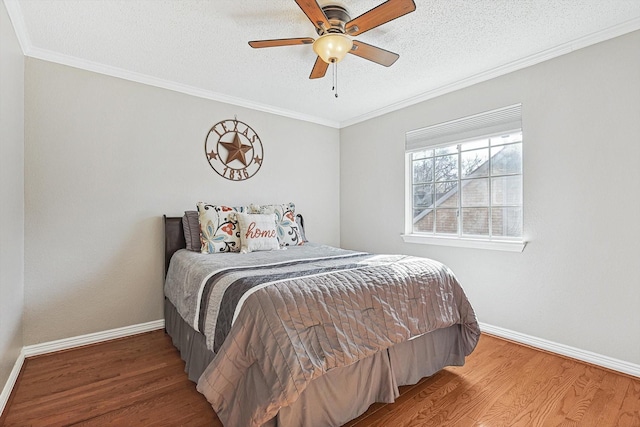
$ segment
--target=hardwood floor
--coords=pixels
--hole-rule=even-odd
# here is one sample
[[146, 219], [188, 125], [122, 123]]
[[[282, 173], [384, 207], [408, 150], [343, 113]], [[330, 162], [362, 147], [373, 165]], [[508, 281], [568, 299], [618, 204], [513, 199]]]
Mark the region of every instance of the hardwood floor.
[[26, 360], [10, 401], [5, 411], [4, 426], [110, 426], [161, 425], [221, 426], [215, 414], [204, 397], [195, 390], [195, 385], [187, 379], [179, 354], [164, 331], [160, 330], [131, 337], [58, 353], [30, 358]]
[[[447, 368], [415, 385], [402, 387], [400, 397], [392, 404], [373, 404], [365, 414], [345, 425], [349, 427], [380, 426], [473, 426], [477, 427], [510, 426], [640, 426], [640, 379], [627, 376], [533, 349], [483, 334], [475, 352], [468, 358], [465, 366]], [[0, 426], [135, 426], [139, 425], [192, 426], [223, 426], [204, 397], [195, 390], [195, 385], [187, 379], [179, 354], [162, 330], [26, 360], [14, 391], [0, 421]]]

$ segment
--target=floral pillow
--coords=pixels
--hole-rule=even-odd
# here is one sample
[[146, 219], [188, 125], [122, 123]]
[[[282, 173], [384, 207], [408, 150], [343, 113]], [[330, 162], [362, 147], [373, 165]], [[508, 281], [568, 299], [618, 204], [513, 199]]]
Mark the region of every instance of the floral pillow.
[[251, 205], [249, 210], [253, 213], [268, 214], [275, 214], [275, 219], [277, 235], [278, 240], [281, 246], [289, 246], [302, 245], [304, 242], [295, 219], [295, 203], [284, 204], [264, 205], [260, 206], [256, 205]]
[[200, 226], [201, 252], [207, 254], [211, 254], [219, 252], [239, 252], [241, 246], [239, 225], [236, 218], [233, 214], [244, 211], [244, 207], [233, 207], [213, 205], [200, 202], [197, 204], [198, 212], [198, 218]]
[[278, 241], [274, 214], [255, 214], [237, 213], [235, 216], [240, 226], [241, 246], [241, 253], [246, 253], [255, 251], [274, 250], [281, 249]]

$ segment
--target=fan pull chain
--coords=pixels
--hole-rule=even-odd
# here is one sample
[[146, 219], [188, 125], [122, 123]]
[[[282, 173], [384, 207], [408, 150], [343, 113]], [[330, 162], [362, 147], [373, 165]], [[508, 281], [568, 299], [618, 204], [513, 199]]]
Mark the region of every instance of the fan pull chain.
[[338, 83], [337, 66], [337, 62], [333, 60], [333, 84], [332, 91], [334, 91], [334, 95], [337, 99], [338, 97]]

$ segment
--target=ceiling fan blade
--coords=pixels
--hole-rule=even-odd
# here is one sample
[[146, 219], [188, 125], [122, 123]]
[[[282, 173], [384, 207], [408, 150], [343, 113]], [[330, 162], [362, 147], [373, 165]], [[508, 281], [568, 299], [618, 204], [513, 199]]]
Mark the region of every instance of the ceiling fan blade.
[[352, 36], [356, 36], [397, 18], [415, 10], [416, 6], [413, 0], [388, 0], [376, 7], [350, 21], [346, 25], [346, 33]]
[[324, 29], [329, 29], [331, 26], [325, 14], [321, 8], [318, 4], [316, 0], [295, 0], [298, 5], [310, 20], [316, 28], [322, 28], [324, 25]]
[[354, 40], [352, 49], [349, 53], [388, 67], [394, 64], [399, 57], [399, 55], [381, 48], [374, 46], [355, 40]]
[[313, 38], [289, 38], [285, 39], [276, 39], [268, 40], [250, 41], [249, 45], [253, 48], [278, 47], [279, 46], [302, 45], [313, 44], [314, 40]]
[[315, 63], [309, 78], [311, 79], [315, 79], [324, 77], [328, 68], [329, 64], [325, 62], [318, 56]]

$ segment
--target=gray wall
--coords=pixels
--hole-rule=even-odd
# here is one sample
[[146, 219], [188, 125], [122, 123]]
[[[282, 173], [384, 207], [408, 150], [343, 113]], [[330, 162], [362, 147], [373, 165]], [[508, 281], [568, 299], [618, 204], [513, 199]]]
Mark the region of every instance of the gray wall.
[[[640, 364], [640, 115], [640, 32], [634, 32], [504, 76], [451, 93], [341, 130], [341, 243], [343, 247], [380, 252], [397, 252], [431, 257], [448, 264], [460, 279], [475, 308], [481, 322], [633, 363]], [[404, 137], [406, 131], [522, 102], [524, 141], [524, 234], [529, 243], [522, 254], [473, 249], [405, 244], [399, 235], [404, 231]]]
[[[162, 214], [180, 215], [199, 201], [228, 204], [296, 202], [298, 211], [305, 215], [309, 239], [339, 245], [339, 130], [212, 101], [56, 64], [28, 58], [26, 64], [25, 109], [25, 318], [24, 341], [28, 345], [162, 319], [163, 281], [163, 241]], [[235, 117], [251, 126], [261, 138], [264, 148], [264, 163], [256, 175], [245, 182], [232, 182], [218, 176], [209, 166], [204, 153], [205, 136], [215, 123]]]
[[22, 318], [24, 294], [24, 112], [24, 57], [5, 8], [4, 3], [0, 3], [0, 385], [4, 386], [23, 346]]

